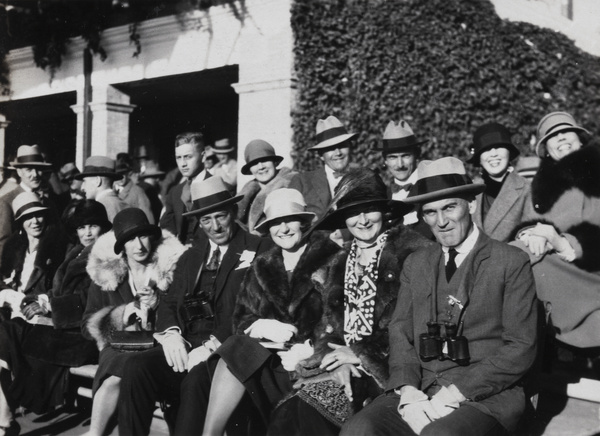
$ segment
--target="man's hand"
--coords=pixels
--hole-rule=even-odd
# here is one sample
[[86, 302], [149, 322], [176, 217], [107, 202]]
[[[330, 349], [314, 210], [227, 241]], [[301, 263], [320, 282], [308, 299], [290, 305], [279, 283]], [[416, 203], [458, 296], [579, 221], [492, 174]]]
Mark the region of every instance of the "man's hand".
[[361, 378], [360, 371], [352, 364], [343, 364], [331, 372], [331, 379], [338, 384], [344, 387], [344, 392], [350, 402], [353, 398], [351, 384], [351, 380], [352, 376], [359, 378]]
[[420, 434], [423, 428], [431, 422], [441, 417], [436, 411], [428, 399], [405, 405], [399, 408], [400, 415], [416, 434]]
[[359, 365], [361, 362], [359, 358], [355, 355], [351, 348], [347, 346], [332, 343], [328, 343], [328, 346], [334, 350], [323, 358], [321, 363], [320, 368], [331, 371], [344, 364]]
[[430, 402], [432, 406], [441, 418], [448, 415], [460, 407], [460, 402], [467, 400], [453, 384], [449, 387], [451, 388], [443, 387], [431, 398]]
[[30, 303], [21, 310], [21, 311], [26, 318], [27, 320], [31, 320], [34, 316], [39, 315], [43, 315], [44, 313], [43, 309], [42, 308], [39, 303], [34, 301]]
[[187, 370], [188, 358], [188, 354], [185, 341], [179, 332], [175, 331], [170, 331], [163, 335], [155, 335], [156, 340], [162, 345], [164, 354], [168, 365], [172, 367], [175, 372], [183, 372]]
[[263, 338], [275, 342], [284, 342], [288, 341], [297, 333], [297, 329], [295, 326], [272, 319], [258, 319], [249, 327], [243, 332], [253, 338]]

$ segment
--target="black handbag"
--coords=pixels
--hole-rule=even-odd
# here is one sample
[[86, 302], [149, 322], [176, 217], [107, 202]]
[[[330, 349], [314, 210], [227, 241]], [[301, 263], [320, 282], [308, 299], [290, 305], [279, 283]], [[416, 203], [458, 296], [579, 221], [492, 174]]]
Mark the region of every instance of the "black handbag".
[[155, 342], [152, 331], [147, 331], [143, 330], [141, 331], [115, 331], [111, 333], [110, 346], [114, 349], [123, 352], [130, 352], [147, 350], [153, 348], [155, 344]]

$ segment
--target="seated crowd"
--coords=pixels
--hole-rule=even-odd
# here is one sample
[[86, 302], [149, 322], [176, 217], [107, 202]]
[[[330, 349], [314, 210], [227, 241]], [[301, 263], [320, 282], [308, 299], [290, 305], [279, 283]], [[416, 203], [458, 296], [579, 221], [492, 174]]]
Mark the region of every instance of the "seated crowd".
[[480, 176], [470, 179], [464, 163], [454, 157], [420, 161], [422, 144], [406, 121], [388, 123], [379, 148], [391, 181], [387, 186], [379, 173], [350, 163], [355, 136], [334, 116], [318, 121], [314, 147], [324, 166], [304, 173], [280, 166], [284, 160], [266, 140], [253, 140], [246, 146], [241, 173], [253, 178], [237, 189], [237, 165], [227, 138], [206, 147], [202, 133], [186, 132], [175, 138], [174, 154], [180, 174], [171, 178], [147, 161], [140, 172], [130, 155], [88, 157], [81, 172], [70, 162], [55, 175], [37, 146], [22, 145], [6, 170], [0, 200], [0, 436], [20, 434], [13, 414], [19, 406], [40, 414], [62, 405], [70, 382], [69, 368], [97, 362], [89, 435], [105, 435], [115, 417], [121, 435], [148, 435], [157, 403], [161, 405], [171, 434], [238, 435], [502, 435], [516, 432], [529, 401], [528, 377], [541, 349], [540, 323], [551, 320], [545, 328], [559, 343], [576, 350], [600, 347], [600, 164], [600, 151], [589, 143], [592, 135], [566, 112], [552, 112], [538, 123], [536, 152], [541, 164], [532, 181], [520, 175], [510, 164], [520, 155], [508, 129], [499, 123], [485, 123], [474, 132], [469, 163], [480, 170]]

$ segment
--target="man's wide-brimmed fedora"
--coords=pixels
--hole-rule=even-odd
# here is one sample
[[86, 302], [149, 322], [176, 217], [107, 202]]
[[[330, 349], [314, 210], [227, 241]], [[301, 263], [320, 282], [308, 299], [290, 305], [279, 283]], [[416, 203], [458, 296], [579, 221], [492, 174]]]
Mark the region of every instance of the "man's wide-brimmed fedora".
[[115, 160], [102, 156], [90, 156], [86, 160], [83, 172], [74, 176], [75, 179], [81, 180], [86, 177], [100, 176], [112, 178], [116, 180], [120, 179], [124, 176], [115, 172]]
[[245, 175], [250, 175], [251, 173], [250, 168], [257, 163], [261, 161], [273, 161], [276, 168], [284, 159], [282, 156], [276, 155], [275, 151], [272, 145], [265, 141], [260, 139], [256, 139], [249, 142], [244, 151], [245, 164], [241, 169], [241, 173]]
[[62, 166], [59, 171], [59, 179], [64, 183], [70, 183], [74, 178], [77, 174], [81, 174], [79, 170], [73, 162], [69, 162]]
[[273, 191], [266, 196], [263, 213], [265, 218], [254, 227], [259, 232], [265, 232], [269, 225], [275, 220], [288, 217], [293, 217], [309, 223], [316, 217], [315, 213], [307, 211], [307, 206], [303, 195], [295, 189], [286, 188], [282, 188]]
[[370, 207], [378, 207], [384, 212], [390, 214], [390, 218], [401, 216], [413, 210], [413, 206], [399, 201], [390, 200], [387, 196], [387, 187], [379, 175], [372, 170], [365, 168], [357, 168], [349, 171], [343, 176], [335, 190], [334, 197], [325, 215], [315, 226], [318, 230], [334, 230], [346, 227], [345, 219], [349, 210], [356, 210], [358, 214], [362, 211], [368, 211]]
[[418, 179], [409, 192], [408, 197], [403, 201], [410, 204], [419, 203], [421, 204], [446, 198], [460, 197], [466, 195], [476, 195], [482, 192], [485, 188], [485, 184], [481, 183], [474, 184], [466, 172], [464, 165], [459, 159], [452, 157], [445, 157], [434, 161], [427, 160], [421, 161], [417, 168], [418, 174]]
[[482, 153], [493, 148], [505, 148], [509, 150], [511, 160], [515, 159], [520, 153], [516, 146], [512, 142], [510, 133], [506, 127], [498, 123], [488, 123], [481, 126], [475, 131], [473, 138], [473, 145], [470, 151], [472, 156], [466, 161], [476, 166], [480, 166], [480, 157]]
[[226, 185], [219, 176], [214, 176], [207, 179], [201, 180], [196, 180], [192, 182], [190, 188], [192, 203], [192, 210], [182, 214], [183, 216], [202, 215], [224, 208], [229, 205], [239, 202], [244, 196], [242, 195], [232, 196]]
[[536, 137], [539, 139], [536, 145], [536, 154], [540, 157], [545, 157], [545, 144], [549, 137], [563, 131], [573, 131], [590, 135], [590, 132], [586, 129], [578, 125], [571, 114], [564, 112], [552, 112], [543, 117], [538, 124]]
[[319, 150], [329, 148], [346, 141], [357, 136], [357, 133], [349, 133], [343, 123], [333, 116], [329, 116], [325, 120], [319, 119], [316, 126], [316, 140], [317, 144], [309, 148], [309, 150]]
[[218, 154], [219, 153], [223, 154], [232, 152], [235, 148], [229, 144], [229, 139], [225, 138], [215, 141], [214, 145], [212, 148], [213, 152]]
[[47, 169], [47, 168], [51, 167], [51, 164], [46, 162], [45, 161], [43, 156], [39, 149], [38, 145], [21, 145], [17, 151], [17, 155], [15, 161], [10, 162], [11, 167], [15, 168], [30, 167], [35, 167]]
[[43, 205], [39, 197], [35, 193], [31, 192], [22, 192], [14, 198], [12, 204], [12, 208], [14, 216], [15, 221], [17, 221], [26, 215], [41, 211], [45, 211], [49, 209]]
[[141, 179], [155, 177], [161, 178], [159, 177], [165, 176], [165, 172], [160, 170], [157, 163], [153, 161], [148, 161], [146, 163], [142, 173], [140, 173], [139, 178]]
[[150, 224], [146, 215], [140, 208], [126, 208], [117, 213], [113, 220], [113, 229], [116, 240], [114, 247], [115, 254], [119, 254], [122, 250], [126, 242], [137, 236], [149, 235], [158, 238], [161, 236], [161, 230], [158, 226]]
[[427, 142], [428, 141], [419, 141], [415, 136], [412, 129], [406, 121], [400, 120], [397, 124], [392, 121], [389, 122], [384, 132], [382, 143], [382, 147], [375, 149], [385, 154], [394, 153], [398, 152], [409, 151]]

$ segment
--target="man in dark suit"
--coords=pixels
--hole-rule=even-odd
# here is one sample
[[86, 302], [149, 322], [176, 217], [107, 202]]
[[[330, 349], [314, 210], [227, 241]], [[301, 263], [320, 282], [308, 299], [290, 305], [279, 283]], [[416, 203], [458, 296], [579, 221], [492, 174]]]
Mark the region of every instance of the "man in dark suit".
[[10, 163], [11, 167], [15, 169], [20, 179], [20, 184], [0, 198], [0, 255], [7, 240], [12, 234], [16, 230], [12, 205], [13, 200], [20, 194], [24, 192], [35, 192], [38, 196], [44, 206], [50, 209], [49, 215], [52, 223], [56, 224], [60, 215], [57, 205], [57, 196], [50, 190], [44, 189], [44, 185], [43, 172], [51, 169], [51, 164], [45, 161], [42, 154], [37, 145], [23, 145], [18, 148], [16, 160]]
[[224, 183], [218, 176], [204, 180], [195, 181], [191, 186], [192, 208], [183, 217], [196, 216], [203, 236], [195, 240], [193, 246], [179, 259], [169, 291], [162, 299], [157, 310], [156, 339], [160, 346], [146, 352], [140, 353], [128, 361], [124, 369], [118, 408], [120, 434], [148, 434], [156, 401], [168, 401], [176, 410], [179, 400], [179, 388], [192, 366], [205, 361], [218, 344], [232, 334], [232, 319], [236, 298], [244, 275], [256, 254], [269, 247], [265, 240], [246, 232], [233, 221], [237, 215], [236, 204], [243, 196], [232, 197]]
[[196, 214], [184, 216], [185, 213], [192, 210], [192, 206], [190, 190], [191, 183], [195, 180], [204, 180], [212, 175], [205, 170], [202, 162], [205, 145], [203, 134], [198, 132], [187, 132], [178, 135], [175, 140], [175, 154], [176, 162], [184, 180], [169, 191], [165, 199], [165, 211], [161, 218], [159, 225], [177, 236], [182, 243], [191, 243], [199, 234], [197, 230], [198, 224]]
[[537, 314], [534, 282], [528, 258], [521, 250], [491, 239], [473, 224], [472, 216], [476, 208], [474, 196], [484, 188], [484, 184], [473, 184], [466, 174], [463, 164], [457, 159], [449, 157], [433, 161], [423, 161], [419, 166], [419, 177], [405, 201], [418, 204], [425, 221], [431, 228], [439, 244], [417, 251], [406, 260], [402, 271], [400, 291], [394, 315], [389, 327], [390, 337], [389, 377], [385, 392], [345, 424], [341, 435], [382, 435], [387, 434], [410, 435], [497, 435], [513, 431], [525, 408], [525, 396], [521, 380], [536, 358]]
[[350, 161], [350, 148], [352, 144], [352, 139], [358, 135], [354, 133], [348, 133], [344, 125], [335, 117], [329, 115], [328, 119], [317, 121], [316, 134], [317, 144], [308, 150], [316, 150], [319, 154], [324, 166], [315, 170], [301, 173], [294, 177], [290, 183], [289, 188], [296, 189], [302, 193], [307, 203], [308, 211], [315, 213], [318, 218], [322, 217], [331, 201], [335, 187], [345, 172], [349, 169]]

